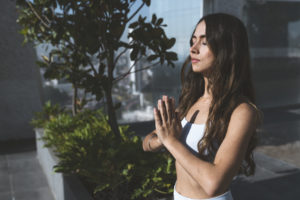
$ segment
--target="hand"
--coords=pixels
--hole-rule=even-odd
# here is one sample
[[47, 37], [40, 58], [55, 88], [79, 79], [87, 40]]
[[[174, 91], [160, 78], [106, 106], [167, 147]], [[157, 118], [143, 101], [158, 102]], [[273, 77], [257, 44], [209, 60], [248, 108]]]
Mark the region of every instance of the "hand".
[[182, 129], [181, 123], [177, 112], [175, 112], [175, 102], [174, 98], [169, 99], [167, 96], [163, 96], [163, 99], [158, 100], [158, 109], [154, 107], [154, 115], [155, 119], [156, 133], [159, 139], [163, 144], [167, 141], [178, 139], [181, 133]]

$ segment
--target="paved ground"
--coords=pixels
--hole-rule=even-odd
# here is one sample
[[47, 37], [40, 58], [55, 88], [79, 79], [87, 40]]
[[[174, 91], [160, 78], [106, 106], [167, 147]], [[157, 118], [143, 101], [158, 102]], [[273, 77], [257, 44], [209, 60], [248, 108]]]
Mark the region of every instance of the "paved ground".
[[261, 133], [261, 145], [257, 149], [257, 151], [278, 159], [283, 160], [287, 162], [297, 166], [300, 168], [300, 114], [300, 106], [296, 106], [293, 108], [280, 108], [268, 110], [265, 111], [265, 124]]
[[50, 190], [47, 183], [46, 178], [36, 157], [36, 151], [29, 151], [27, 152], [15, 153], [4, 154], [0, 155], [0, 200], [54, 200]]
[[280, 145], [269, 145], [259, 146], [257, 149], [257, 151], [265, 154], [275, 158], [280, 159], [296, 166], [300, 168], [300, 141], [297, 141], [289, 143]]
[[254, 156], [257, 166], [256, 172], [255, 176], [248, 178], [244, 176], [240, 177], [232, 183], [232, 193], [235, 200], [293, 200], [300, 199], [300, 192], [299, 188], [300, 182], [300, 169], [283, 161], [278, 160], [260, 153], [256, 152]]

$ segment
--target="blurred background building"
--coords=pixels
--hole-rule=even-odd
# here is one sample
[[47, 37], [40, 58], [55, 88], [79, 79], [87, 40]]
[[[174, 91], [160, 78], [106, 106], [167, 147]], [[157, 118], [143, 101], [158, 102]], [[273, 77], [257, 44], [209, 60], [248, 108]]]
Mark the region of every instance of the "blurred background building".
[[36, 58], [36, 54], [33, 45], [22, 45], [23, 37], [18, 31], [20, 27], [16, 23], [17, 15], [15, 1], [0, 1], [0, 34], [1, 38], [0, 43], [0, 95], [1, 93], [0, 102], [0, 141], [20, 139], [23, 138], [33, 138], [33, 129], [28, 123], [33, 116], [33, 112], [41, 110], [42, 95], [41, 80], [39, 70], [35, 64]]

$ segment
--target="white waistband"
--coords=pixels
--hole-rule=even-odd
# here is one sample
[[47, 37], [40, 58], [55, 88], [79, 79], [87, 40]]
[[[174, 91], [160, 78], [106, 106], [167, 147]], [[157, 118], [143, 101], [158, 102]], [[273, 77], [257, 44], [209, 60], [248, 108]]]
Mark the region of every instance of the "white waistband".
[[233, 198], [230, 190], [229, 190], [226, 192], [218, 196], [206, 199], [194, 199], [183, 196], [176, 191], [175, 186], [174, 187], [174, 193], [173, 191], [174, 200], [233, 200]]

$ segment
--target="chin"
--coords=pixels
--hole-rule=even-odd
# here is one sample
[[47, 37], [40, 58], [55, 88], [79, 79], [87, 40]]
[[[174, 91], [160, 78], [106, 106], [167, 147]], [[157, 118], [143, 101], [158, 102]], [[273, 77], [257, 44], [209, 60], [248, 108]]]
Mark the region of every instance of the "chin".
[[202, 73], [200, 72], [206, 71], [201, 68], [202, 67], [196, 66], [192, 66], [192, 68], [193, 72], [198, 73]]
[[202, 76], [204, 76], [208, 77], [210, 73], [210, 68], [206, 69], [208, 68], [204, 69], [199, 67], [197, 68], [198, 67], [193, 67], [192, 69], [194, 73], [198, 74], [202, 74]]

